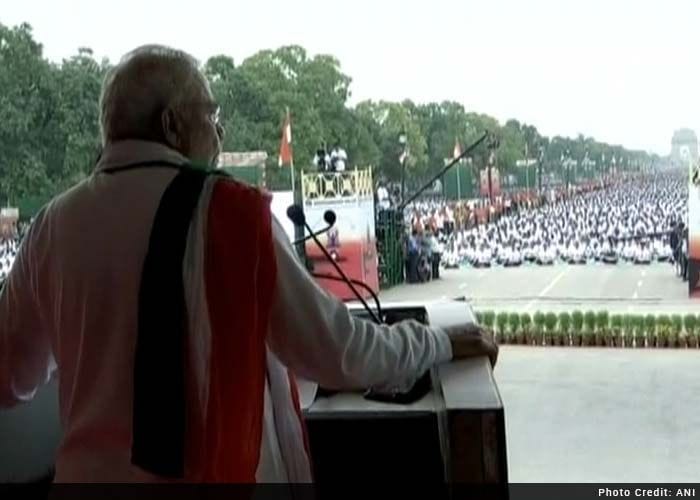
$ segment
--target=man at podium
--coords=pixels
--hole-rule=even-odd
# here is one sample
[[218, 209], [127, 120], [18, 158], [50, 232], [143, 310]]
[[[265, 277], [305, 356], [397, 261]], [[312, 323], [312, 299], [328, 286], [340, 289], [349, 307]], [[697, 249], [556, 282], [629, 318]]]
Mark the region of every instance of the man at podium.
[[407, 321], [387, 327], [353, 317], [344, 304], [318, 287], [297, 258], [281, 225], [271, 216], [269, 195], [208, 170], [217, 162], [223, 131], [208, 83], [191, 56], [163, 46], [145, 46], [128, 53], [106, 76], [99, 105], [103, 151], [90, 176], [43, 207], [25, 238], [0, 298], [0, 407], [30, 402], [39, 387], [57, 378], [63, 438], [58, 450], [54, 478], [56, 482], [308, 482], [312, 480], [295, 376], [300, 376], [331, 389], [408, 387], [432, 366], [457, 358], [489, 355], [495, 364], [497, 348], [478, 327], [466, 325], [445, 330]]

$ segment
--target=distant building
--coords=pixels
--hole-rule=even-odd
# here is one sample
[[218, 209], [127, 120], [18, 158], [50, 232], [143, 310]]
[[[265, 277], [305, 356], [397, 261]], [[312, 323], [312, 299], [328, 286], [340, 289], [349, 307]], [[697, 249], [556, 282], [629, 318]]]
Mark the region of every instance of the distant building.
[[680, 165], [683, 164], [687, 165], [688, 161], [697, 162], [699, 157], [698, 148], [698, 138], [694, 131], [689, 129], [680, 129], [675, 132], [672, 139], [671, 161], [676, 164]]
[[17, 233], [17, 223], [19, 219], [19, 210], [16, 208], [11, 208], [9, 207], [0, 209], [0, 237], [5, 238], [9, 238], [14, 237]]
[[238, 180], [259, 187], [263, 187], [266, 185], [265, 164], [268, 157], [267, 153], [263, 151], [253, 151], [249, 152], [221, 152], [217, 168], [224, 170]]

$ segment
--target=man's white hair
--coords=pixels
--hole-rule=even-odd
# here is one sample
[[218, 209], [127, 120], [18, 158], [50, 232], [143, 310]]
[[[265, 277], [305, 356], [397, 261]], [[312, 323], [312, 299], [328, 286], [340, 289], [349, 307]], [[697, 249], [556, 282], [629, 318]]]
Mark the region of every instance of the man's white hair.
[[109, 71], [104, 80], [100, 98], [100, 124], [102, 143], [126, 139], [160, 140], [162, 134], [161, 121], [162, 112], [169, 107], [175, 107], [189, 98], [201, 98], [196, 92], [207, 84], [196, 59], [183, 51], [159, 45], [148, 45], [137, 48], [125, 55], [116, 66]]

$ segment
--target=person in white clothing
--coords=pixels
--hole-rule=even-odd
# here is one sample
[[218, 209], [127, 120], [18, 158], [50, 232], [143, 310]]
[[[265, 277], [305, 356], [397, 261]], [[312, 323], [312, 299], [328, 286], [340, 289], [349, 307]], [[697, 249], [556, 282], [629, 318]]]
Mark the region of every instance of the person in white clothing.
[[346, 167], [347, 158], [347, 154], [345, 150], [338, 145], [336, 145], [333, 149], [330, 156], [331, 170], [337, 172], [344, 172]]
[[[296, 385], [297, 375], [331, 389], [408, 387], [433, 365], [455, 358], [488, 355], [495, 364], [497, 348], [481, 328], [465, 325], [445, 330], [407, 321], [387, 327], [353, 317], [341, 301], [323, 291], [311, 278], [291, 247], [283, 227], [272, 217], [267, 194], [207, 170], [217, 164], [223, 131], [208, 83], [191, 55], [162, 46], [146, 46], [129, 53], [105, 78], [99, 105], [103, 152], [91, 175], [40, 210], [26, 236], [0, 295], [0, 408], [30, 401], [39, 387], [54, 377], [58, 382], [63, 438], [57, 451], [55, 482], [308, 482], [312, 480]], [[171, 223], [179, 232], [170, 234]]]
[[639, 246], [636, 253], [634, 260], [634, 264], [650, 264], [652, 257], [652, 252], [648, 245], [648, 242], [644, 239]]

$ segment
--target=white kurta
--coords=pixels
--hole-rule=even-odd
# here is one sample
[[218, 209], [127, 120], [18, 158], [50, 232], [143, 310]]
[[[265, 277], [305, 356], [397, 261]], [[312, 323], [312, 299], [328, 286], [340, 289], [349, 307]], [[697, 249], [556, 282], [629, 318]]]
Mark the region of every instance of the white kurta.
[[[37, 218], [21, 248], [0, 299], [0, 406], [11, 406], [32, 397], [37, 387], [47, 382], [55, 359], [58, 365], [60, 408], [64, 437], [58, 452], [56, 481], [81, 482], [149, 482], [162, 480], [131, 465], [133, 360], [137, 328], [138, 292], [150, 231], [162, 192], [177, 173], [172, 169], [152, 167], [110, 175], [96, 173], [51, 202]], [[323, 291], [310, 277], [296, 257], [283, 228], [275, 220], [273, 232], [277, 265], [277, 281], [268, 337], [268, 378], [264, 401], [264, 419], [257, 479], [264, 482], [309, 481], [309, 464], [300, 441], [299, 420], [293, 415], [289, 385], [283, 374], [289, 371], [333, 389], [407, 385], [435, 364], [448, 361], [452, 355], [449, 338], [442, 330], [410, 322], [381, 327], [352, 317], [343, 303]], [[189, 352], [196, 376], [187, 382], [188, 399], [199, 402], [187, 411], [190, 425], [205, 426], [206, 391], [210, 340], [201, 262], [206, 238], [205, 215], [214, 180], [209, 180], [190, 230], [184, 269], [189, 320]], [[106, 148], [97, 169], [147, 160], [185, 161], [179, 154], [160, 145], [138, 141], [125, 141]], [[188, 480], [197, 481], [197, 471], [188, 471]], [[231, 237], [243, 237], [232, 226]]]

